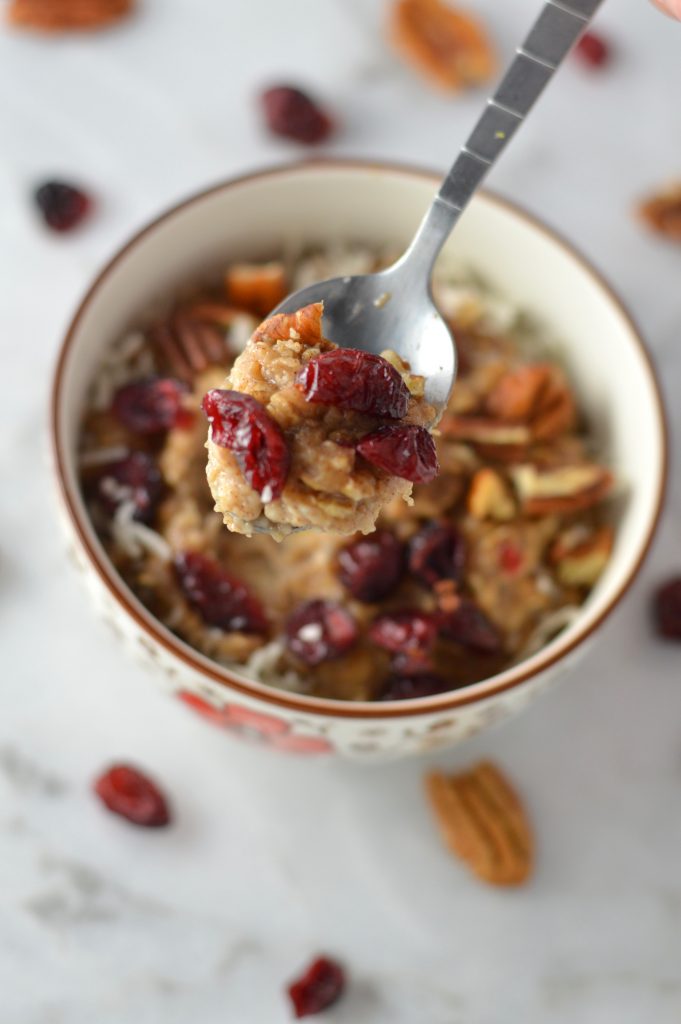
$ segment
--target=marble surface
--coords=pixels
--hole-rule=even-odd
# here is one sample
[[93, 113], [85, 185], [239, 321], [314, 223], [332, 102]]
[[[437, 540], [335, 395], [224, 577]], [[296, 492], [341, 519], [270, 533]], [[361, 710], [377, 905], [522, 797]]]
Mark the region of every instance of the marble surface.
[[[576, 674], [504, 728], [437, 760], [452, 767], [489, 753], [507, 766], [526, 795], [539, 835], [537, 878], [522, 892], [495, 892], [474, 883], [440, 848], [421, 796], [422, 761], [371, 768], [291, 760], [234, 742], [160, 695], [95, 618], [62, 550], [46, 456], [45, 422], [48, 382], [61, 330], [96, 268], [143, 221], [178, 197], [229, 174], [298, 156], [298, 148], [263, 136], [252, 98], [262, 83], [284, 78], [311, 84], [333, 105], [343, 126], [327, 153], [393, 158], [444, 168], [476, 111], [480, 95], [453, 100], [431, 93], [394, 61], [380, 37], [382, 4], [374, 0], [255, 0], [239, 5], [207, 0], [146, 0], [138, 20], [99, 37], [43, 41], [0, 30], [0, 345], [2, 351], [0, 553], [0, 1015], [1, 1024], [278, 1024], [290, 1019], [281, 986], [318, 949], [342, 957], [352, 978], [347, 999], [325, 1019], [360, 1024], [671, 1024], [681, 1019], [681, 816], [681, 649], [653, 641], [646, 619], [653, 581], [681, 564], [681, 495], [676, 468], [665, 521], [644, 573]], [[492, 184], [557, 225], [607, 273], [643, 325], [661, 367], [678, 433], [681, 374], [681, 251], [647, 237], [628, 215], [632, 201], [651, 184], [681, 170], [680, 29], [639, 0], [607, 5], [599, 19], [618, 55], [602, 76], [567, 66], [494, 174]], [[172, 796], [177, 823], [167, 832], [138, 832], [102, 811], [88, 789], [93, 775], [114, 757], [146, 765]], [[99, 212], [86, 229], [70, 238], [47, 237], [32, 215], [27, 190], [48, 173], [80, 178], [100, 196]], [[535, 0], [479, 1], [506, 56], [532, 15]]]

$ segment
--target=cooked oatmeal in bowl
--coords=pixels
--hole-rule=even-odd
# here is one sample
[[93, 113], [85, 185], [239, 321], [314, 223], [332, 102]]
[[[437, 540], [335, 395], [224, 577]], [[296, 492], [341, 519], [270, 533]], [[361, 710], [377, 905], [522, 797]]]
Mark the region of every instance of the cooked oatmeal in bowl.
[[[615, 476], [598, 456], [571, 383], [543, 330], [469, 273], [442, 268], [435, 279], [435, 298], [456, 337], [461, 367], [448, 408], [434, 433], [440, 472], [424, 475], [413, 485], [378, 466], [360, 440], [409, 425], [424, 431], [432, 412], [422, 398], [422, 382], [388, 352], [377, 368], [390, 385], [381, 423], [367, 408], [345, 409], [307, 396], [324, 392], [324, 360], [356, 358], [323, 340], [318, 306], [257, 325], [263, 305], [256, 288], [236, 299], [216, 273], [169, 297], [163, 312], [141, 320], [111, 348], [94, 381], [80, 436], [81, 484], [90, 515], [111, 560], [138, 598], [173, 632], [210, 658], [289, 691], [341, 701], [393, 701], [445, 693], [481, 681], [523, 660], [571, 622], [610, 558], [615, 533], [609, 502]], [[269, 261], [265, 279], [274, 273], [293, 288], [317, 265], [332, 275], [350, 260], [380, 266], [380, 252], [352, 250], [304, 253], [290, 265]], [[251, 433], [269, 438], [266, 450], [243, 441], [244, 402]], [[264, 513], [283, 539], [252, 531]], [[287, 535], [303, 508], [309, 531]], [[243, 347], [244, 321], [254, 329]], [[207, 421], [212, 425], [206, 457]], [[228, 282], [240, 269], [229, 267]]]
[[295, 530], [314, 529], [340, 534], [372, 532], [381, 509], [396, 497], [409, 501], [413, 483], [427, 483], [438, 474], [437, 454], [427, 427], [435, 422], [435, 411], [424, 399], [424, 378], [409, 373], [409, 366], [390, 350], [378, 356], [356, 349], [340, 349], [322, 336], [323, 303], [316, 303], [294, 313], [271, 316], [258, 327], [235, 360], [223, 388], [209, 391], [201, 403], [209, 421], [207, 478], [216, 506], [229, 530], [251, 536], [255, 530], [268, 533], [278, 540]]
[[413, 506], [398, 498], [381, 511], [375, 532], [345, 536], [307, 529], [276, 542], [264, 533], [246, 537], [225, 529], [206, 480], [208, 422], [200, 404], [212, 389], [225, 390], [226, 376], [258, 326], [288, 292], [329, 276], [367, 273], [405, 249], [440, 177], [423, 171], [336, 161], [286, 167], [226, 182], [180, 204], [151, 223], [116, 254], [91, 286], [67, 331], [56, 367], [52, 403], [52, 440], [59, 500], [71, 554], [96, 609], [147, 675], [212, 724], [278, 750], [367, 761], [401, 757], [454, 744], [520, 710], [583, 654], [638, 572], [660, 513], [666, 474], [666, 434], [658, 387], [644, 343], [620, 302], [599, 275], [558, 236], [509, 203], [485, 193], [475, 196], [437, 265], [434, 286], [439, 307], [455, 328], [462, 366], [449, 408], [433, 435], [440, 461], [440, 475], [413, 488]]

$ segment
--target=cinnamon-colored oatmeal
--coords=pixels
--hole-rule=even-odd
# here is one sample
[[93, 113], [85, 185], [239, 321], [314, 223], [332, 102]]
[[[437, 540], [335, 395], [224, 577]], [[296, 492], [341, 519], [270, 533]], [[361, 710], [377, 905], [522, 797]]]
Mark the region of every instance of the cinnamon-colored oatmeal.
[[[356, 351], [341, 350], [322, 336], [322, 303], [288, 314], [275, 315], [260, 325], [235, 361], [222, 389], [212, 390], [203, 402], [213, 427], [209, 430], [207, 478], [217, 508], [229, 530], [251, 536], [254, 531], [268, 532], [278, 541], [295, 529], [314, 529], [340, 534], [372, 531], [381, 509], [395, 498], [410, 500], [413, 480], [437, 475], [434, 448], [424, 428], [435, 419], [434, 409], [423, 399], [424, 379], [410, 374], [409, 369], [394, 353], [385, 353], [385, 359]], [[412, 466], [395, 476], [359, 455], [356, 445], [382, 427], [398, 423], [408, 425], [433, 452], [433, 465], [428, 473]], [[332, 401], [311, 401], [300, 378], [328, 365], [329, 357], [340, 362], [327, 383], [343, 392]], [[219, 427], [221, 399], [233, 420], [228, 441], [222, 438]], [[399, 418], [382, 415], [380, 400], [386, 394], [398, 407]], [[376, 397], [367, 393], [369, 371], [375, 371], [382, 390]], [[249, 396], [253, 400], [244, 407], [239, 395]], [[344, 394], [359, 387], [359, 394]], [[354, 398], [354, 408], [345, 405]], [[259, 422], [251, 427], [254, 414]]]
[[[257, 405], [257, 365], [238, 354], [261, 320], [266, 290], [275, 279], [287, 293], [315, 279], [376, 270], [383, 262], [371, 252], [357, 249], [306, 255], [290, 267], [269, 265], [262, 278], [251, 264], [244, 299], [225, 286], [224, 273], [178, 294], [161, 318], [143, 320], [112, 349], [94, 382], [81, 433], [82, 486], [93, 522], [115, 566], [133, 591], [170, 630], [213, 659], [275, 686], [341, 700], [396, 700], [439, 693], [489, 677], [538, 649], [572, 620], [609, 559], [615, 535], [607, 502], [613, 477], [594, 455], [594, 445], [577, 400], [544, 332], [470, 275], [436, 268], [434, 295], [456, 338], [461, 366], [449, 406], [434, 435], [441, 471], [430, 483], [414, 485], [412, 505], [403, 501], [401, 483], [379, 515], [375, 532], [348, 537], [312, 530], [292, 534], [276, 544], [268, 535], [241, 536], [224, 529], [206, 480], [206, 420], [200, 408], [205, 395], [228, 384]], [[345, 422], [348, 413], [322, 404], [311, 418], [297, 419], [305, 394], [289, 394], [296, 428], [317, 431], [320, 447], [329, 441], [336, 415]], [[280, 345], [271, 338], [262, 348], [288, 376], [299, 374], [303, 352], [288, 350], [289, 330]], [[291, 452], [296, 479], [305, 459]], [[316, 485], [314, 464], [301, 470]], [[329, 351], [320, 336], [316, 343], [322, 357]]]

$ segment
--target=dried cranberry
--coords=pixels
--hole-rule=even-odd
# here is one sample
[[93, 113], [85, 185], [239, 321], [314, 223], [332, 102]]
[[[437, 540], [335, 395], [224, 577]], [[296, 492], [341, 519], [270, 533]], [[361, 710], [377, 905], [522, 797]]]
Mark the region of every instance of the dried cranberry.
[[394, 677], [412, 677], [423, 674], [432, 674], [436, 671], [431, 650], [419, 650], [413, 647], [412, 649], [393, 654], [391, 660], [391, 672]]
[[586, 32], [580, 38], [575, 48], [575, 52], [582, 61], [587, 65], [591, 67], [600, 67], [608, 63], [610, 56], [610, 49], [607, 43], [599, 36], [590, 32]]
[[431, 696], [445, 692], [452, 687], [446, 681], [436, 674], [426, 673], [421, 673], [410, 676], [394, 675], [389, 677], [381, 689], [376, 699], [380, 701], [388, 701], [414, 699]]
[[337, 557], [339, 580], [355, 599], [366, 602], [376, 602], [387, 596], [399, 584], [404, 571], [405, 555], [404, 546], [392, 532], [380, 529], [369, 535], [360, 537], [339, 550]]
[[427, 586], [431, 587], [440, 580], [448, 580], [459, 581], [462, 577], [465, 565], [465, 547], [463, 538], [456, 528], [448, 524], [430, 523], [419, 531], [410, 541], [408, 559], [408, 566], [411, 573]]
[[523, 565], [524, 561], [523, 553], [517, 545], [509, 541], [502, 543], [499, 547], [498, 555], [499, 559], [499, 564], [503, 571], [512, 574], [517, 573]]
[[110, 516], [114, 515], [118, 507], [125, 502], [132, 502], [134, 507], [133, 518], [138, 521], [149, 524], [152, 520], [158, 503], [163, 495], [164, 487], [162, 476], [153, 458], [144, 452], [134, 452], [127, 456], [105, 465], [97, 474], [94, 486], [94, 499]]
[[185, 384], [173, 378], [155, 377], [125, 385], [116, 391], [112, 404], [112, 410], [116, 418], [127, 429], [140, 435], [151, 435], [168, 430], [178, 425], [183, 427], [187, 425], [186, 411], [183, 407], [183, 397], [188, 390]]
[[147, 827], [161, 827], [170, 823], [170, 816], [166, 800], [156, 785], [137, 769], [128, 765], [118, 764], [111, 767], [97, 779], [94, 787], [95, 791], [108, 809], [137, 825]]
[[58, 232], [67, 232], [79, 224], [88, 212], [91, 206], [91, 200], [83, 191], [71, 185], [56, 181], [50, 181], [37, 188], [35, 195], [35, 200], [47, 226]]
[[440, 631], [442, 636], [480, 654], [496, 654], [501, 652], [503, 648], [503, 641], [500, 632], [479, 607], [470, 600], [463, 598], [455, 611], [440, 614]]
[[427, 483], [436, 477], [440, 469], [433, 439], [424, 427], [412, 425], [387, 425], [363, 437], [357, 445], [357, 450], [367, 461], [388, 473], [415, 483]]
[[297, 1019], [319, 1013], [334, 1004], [342, 995], [345, 985], [345, 975], [341, 965], [326, 957], [320, 957], [311, 963], [303, 975], [288, 987], [288, 993], [292, 1003], [295, 1016]]
[[268, 127], [275, 134], [307, 144], [320, 142], [329, 135], [333, 127], [333, 122], [321, 108], [306, 94], [297, 88], [288, 86], [276, 86], [265, 91], [260, 98]]
[[357, 624], [351, 614], [340, 604], [334, 601], [317, 599], [305, 602], [298, 607], [288, 619], [285, 626], [286, 643], [291, 651], [307, 665], [316, 665], [342, 656], [356, 643], [358, 636]]
[[428, 652], [434, 644], [438, 634], [438, 622], [434, 616], [415, 610], [403, 610], [381, 615], [374, 620], [369, 629], [369, 637], [377, 645], [393, 653], [412, 653]]
[[296, 375], [296, 385], [304, 394], [307, 401], [332, 405], [363, 413], [400, 419], [406, 414], [409, 404], [409, 391], [400, 373], [384, 358], [361, 350], [349, 349], [337, 349], [322, 354], [310, 360]]
[[258, 634], [267, 632], [267, 622], [261, 605], [242, 582], [229, 574], [214, 560], [198, 552], [185, 552], [175, 557], [175, 570], [178, 581], [188, 601], [206, 623], [224, 630]]
[[669, 639], [681, 640], [681, 577], [676, 577], [668, 581], [657, 590], [655, 595], [654, 608], [657, 631], [662, 636]]
[[265, 504], [279, 498], [285, 486], [290, 464], [290, 455], [283, 432], [278, 424], [258, 401], [248, 395], [236, 391], [213, 389], [204, 396], [202, 407], [211, 425], [211, 437], [216, 444], [232, 451], [246, 479], [252, 488], [258, 492]]

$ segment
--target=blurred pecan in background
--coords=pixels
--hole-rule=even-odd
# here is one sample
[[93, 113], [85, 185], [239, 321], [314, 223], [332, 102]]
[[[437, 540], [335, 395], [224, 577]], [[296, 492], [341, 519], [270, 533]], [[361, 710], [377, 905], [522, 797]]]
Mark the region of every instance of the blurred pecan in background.
[[478, 20], [438, 0], [396, 0], [392, 8], [389, 25], [389, 35], [394, 46], [410, 64], [437, 87], [452, 91], [486, 82], [495, 71], [496, 63], [494, 52], [485, 29]]
[[652, 230], [670, 239], [681, 242], [681, 182], [677, 182], [658, 192], [642, 202], [638, 207], [639, 215], [647, 225]]
[[39, 31], [52, 32], [75, 30], [94, 30], [108, 25], [130, 14], [134, 8], [135, 0], [12, 0], [7, 10], [7, 20], [15, 26]]

